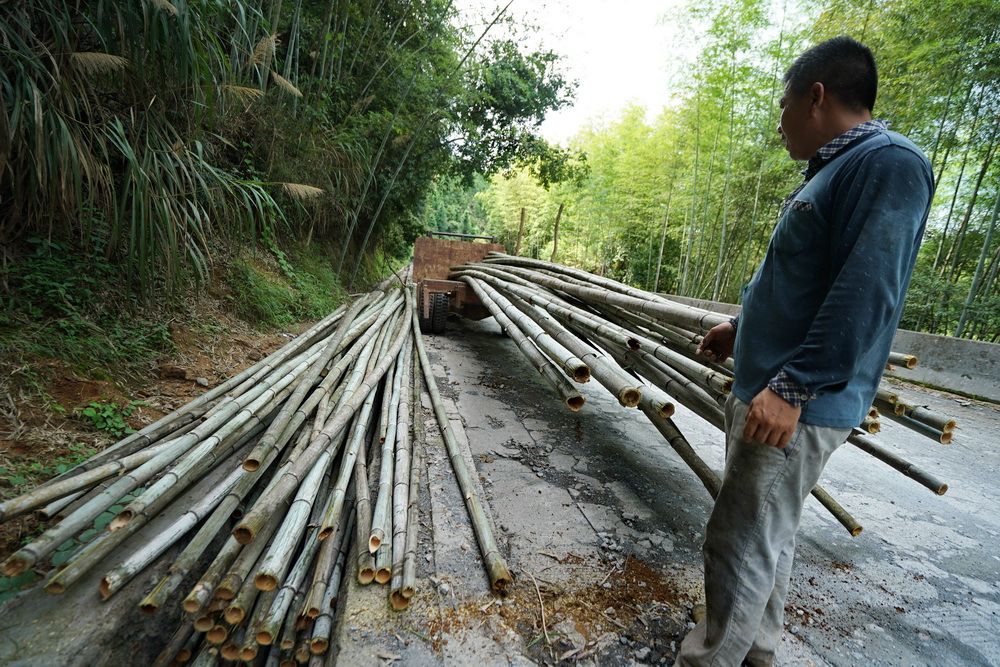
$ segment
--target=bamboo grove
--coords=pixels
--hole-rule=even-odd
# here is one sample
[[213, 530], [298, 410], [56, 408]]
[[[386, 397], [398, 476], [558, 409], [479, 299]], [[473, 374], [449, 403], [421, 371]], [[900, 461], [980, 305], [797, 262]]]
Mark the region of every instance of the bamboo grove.
[[[142, 612], [165, 624], [183, 610], [176, 632], [154, 664], [268, 659], [275, 664], [298, 664], [328, 653], [336, 606], [346, 576], [364, 584], [385, 585], [385, 604], [404, 611], [417, 591], [417, 533], [421, 525], [418, 490], [424, 473], [425, 426], [436, 422], [467, 508], [492, 589], [503, 593], [512, 581], [470, 470], [451, 430], [420, 334], [412, 290], [394, 288], [365, 294], [320, 321], [280, 349], [196, 399], [59, 476], [18, 497], [0, 503], [0, 521], [33, 511], [51, 519], [46, 530], [2, 561], [3, 572], [10, 577], [31, 568], [49, 569], [43, 590], [56, 596], [100, 573], [96, 594], [106, 601], [170, 552], [171, 562], [138, 605]], [[425, 387], [434, 415], [428, 423], [421, 404]], [[46, 566], [55, 553], [69, 554], [53, 569]], [[98, 530], [95, 518], [112, 515]]]
[[36, 237], [61, 243], [71, 251], [105, 257], [124, 267], [123, 289], [151, 296], [191, 275], [205, 279], [219, 242], [262, 243], [274, 249], [289, 239], [329, 243], [338, 273], [353, 277], [377, 249], [389, 257], [404, 257], [419, 227], [413, 214], [435, 173], [490, 173], [543, 146], [534, 130], [546, 111], [564, 104], [571, 87], [558, 72], [556, 55], [543, 51], [530, 52], [490, 34], [495, 25], [511, 22], [505, 7], [462, 26], [452, 0], [241, 0], [217, 3], [180, 0], [96, 1], [30, 0], [0, 6], [0, 242], [7, 290], [6, 273], [28, 249], [24, 243]]
[[[784, 197], [799, 183], [801, 166], [790, 161], [776, 133], [782, 74], [795, 56], [811, 43], [840, 34], [850, 34], [872, 46], [880, 67], [880, 91], [874, 115], [915, 140], [932, 162], [938, 187], [901, 327], [906, 329], [1000, 341], [1000, 166], [996, 157], [1000, 136], [1000, 2], [993, 0], [924, 3], [911, 0], [829, 0], [814, 2], [735, 0], [708, 8], [695, 2], [691, 10], [666, 16], [689, 41], [701, 35], [697, 59], [677, 67], [676, 100], [652, 119], [638, 106], [627, 106], [618, 119], [583, 130], [570, 142], [573, 150], [587, 156], [582, 173], [546, 188], [525, 168], [474, 187], [476, 203], [470, 210], [474, 226], [498, 235], [513, 253], [524, 209], [522, 254], [560, 261], [655, 291], [734, 302], [762, 256]], [[449, 210], [443, 202], [471, 195], [441, 186], [430, 212]], [[554, 252], [555, 221], [561, 209], [558, 253]]]

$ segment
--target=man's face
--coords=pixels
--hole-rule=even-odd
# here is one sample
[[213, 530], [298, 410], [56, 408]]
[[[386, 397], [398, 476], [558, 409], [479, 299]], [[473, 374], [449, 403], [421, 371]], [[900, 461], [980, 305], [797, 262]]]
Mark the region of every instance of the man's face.
[[807, 160], [814, 154], [818, 147], [814, 147], [813, 106], [813, 96], [811, 90], [801, 94], [796, 93], [786, 88], [779, 102], [781, 110], [779, 124], [777, 130], [791, 158], [795, 160]]

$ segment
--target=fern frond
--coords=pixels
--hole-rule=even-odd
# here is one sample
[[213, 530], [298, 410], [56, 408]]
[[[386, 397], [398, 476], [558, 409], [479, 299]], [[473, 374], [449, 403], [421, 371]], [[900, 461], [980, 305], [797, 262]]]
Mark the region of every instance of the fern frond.
[[272, 78], [275, 84], [286, 92], [296, 97], [303, 97], [301, 91], [293, 84], [285, 78], [272, 70], [271, 73]]
[[114, 72], [122, 70], [128, 65], [128, 61], [123, 57], [111, 54], [100, 52], [74, 52], [70, 54], [70, 61], [73, 67], [77, 69], [81, 72], [88, 75], [96, 75]]

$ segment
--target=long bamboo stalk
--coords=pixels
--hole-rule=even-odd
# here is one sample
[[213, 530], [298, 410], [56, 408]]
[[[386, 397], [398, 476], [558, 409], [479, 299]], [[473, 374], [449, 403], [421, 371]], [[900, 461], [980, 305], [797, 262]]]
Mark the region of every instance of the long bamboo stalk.
[[376, 553], [387, 536], [385, 530], [391, 499], [394, 459], [393, 454], [395, 446], [399, 407], [403, 375], [402, 371], [404, 348], [400, 348], [393, 371], [385, 436], [381, 449], [381, 464], [377, 491], [372, 513], [372, 524], [368, 543], [369, 551]]
[[[470, 285], [476, 294], [498, 322], [501, 327], [512, 339], [522, 353], [541, 376], [551, 384], [567, 407], [574, 412], [582, 408], [585, 402], [583, 395], [571, 385], [562, 371], [557, 368], [550, 356], [546, 356], [531, 340], [525, 331], [536, 330], [545, 336], [547, 340], [552, 340], [541, 327], [534, 323], [523, 313], [512, 307], [519, 317], [517, 322], [510, 318], [487, 293], [475, 278], [464, 276], [460, 279]], [[580, 363], [576, 368], [582, 378], [590, 379], [590, 370], [585, 363], [563, 349], [564, 353], [564, 369], [575, 360]]]
[[856, 432], [848, 437], [848, 442], [878, 459], [926, 487], [937, 495], [944, 495], [948, 489], [948, 485], [934, 476], [892, 452], [874, 440]]
[[[424, 346], [415, 311], [411, 307], [412, 323], [412, 330], [424, 378], [435, 414], [447, 451], [467, 508], [493, 590], [500, 592], [505, 591], [512, 582], [511, 574], [495, 540], [493, 531], [482, 504], [475, 490], [471, 475], [462, 456], [460, 447], [452, 432], [432, 371], [431, 365]], [[412, 304], [413, 297], [408, 294], [408, 299]]]
[[[373, 388], [384, 375], [395, 356], [406, 340], [409, 334], [409, 330], [401, 326], [393, 341], [388, 353], [371, 372], [367, 374], [359, 387], [340, 409], [336, 411], [322, 431], [298, 457], [291, 465], [261, 496], [255, 505], [244, 517], [234, 532], [240, 540], [252, 541], [257, 531], [265, 522], [267, 516], [278, 502], [289, 497], [297, 486], [297, 481], [312, 465], [332, 438], [343, 430], [355, 413], [367, 399]], [[408, 312], [414, 310], [411, 301], [408, 297], [406, 307]]]
[[352, 513], [339, 535], [332, 538], [340, 542], [335, 565], [328, 580], [321, 608], [321, 612], [315, 619], [308, 644], [310, 652], [315, 655], [322, 655], [328, 650], [330, 637], [332, 633], [332, 624], [337, 601], [346, 568], [352, 524], [356, 519]]
[[425, 440], [422, 405], [422, 389], [421, 374], [418, 355], [414, 352], [413, 360], [412, 422], [413, 426], [413, 457], [410, 474], [408, 497], [407, 522], [401, 579], [398, 589], [394, 586], [391, 600], [394, 607], [398, 609], [405, 609], [416, 592], [416, 552], [419, 527], [419, 490], [421, 473], [423, 467]]

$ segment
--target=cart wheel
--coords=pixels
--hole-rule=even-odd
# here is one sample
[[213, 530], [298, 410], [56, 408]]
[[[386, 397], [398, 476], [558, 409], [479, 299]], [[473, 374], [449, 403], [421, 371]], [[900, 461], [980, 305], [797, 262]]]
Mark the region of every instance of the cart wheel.
[[445, 332], [446, 319], [449, 309], [449, 293], [435, 293], [431, 296], [430, 319], [430, 332], [436, 334], [441, 334]]

